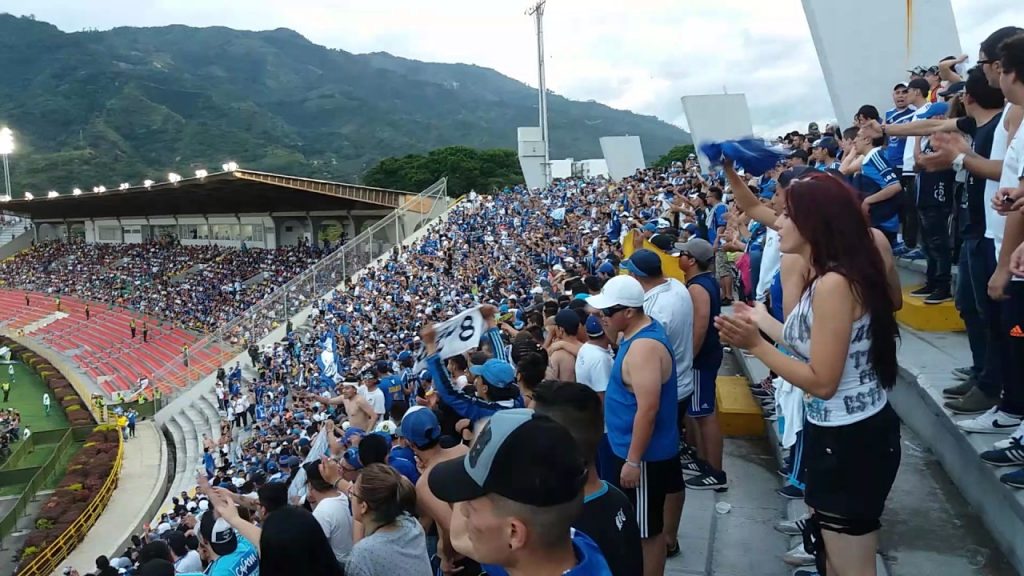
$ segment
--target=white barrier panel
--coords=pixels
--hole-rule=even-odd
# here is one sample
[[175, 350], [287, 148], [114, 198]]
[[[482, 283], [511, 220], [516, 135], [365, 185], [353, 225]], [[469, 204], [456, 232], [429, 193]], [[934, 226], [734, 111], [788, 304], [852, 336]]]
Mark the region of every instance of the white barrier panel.
[[801, 0], [836, 116], [841, 126], [850, 126], [858, 107], [871, 103], [882, 113], [893, 106], [891, 95], [893, 85], [909, 80], [908, 70], [914, 67], [937, 65], [942, 58], [962, 54], [953, 11], [949, 0], [859, 0], [855, 2], [838, 2], [834, 0]]
[[[713, 94], [711, 95], [690, 95], [681, 98], [684, 113], [695, 145], [705, 142], [750, 137], [753, 133], [751, 118], [745, 94]], [[709, 168], [709, 161], [699, 153], [699, 160], [703, 171], [707, 172]]]
[[600, 144], [610, 178], [617, 181], [635, 174], [636, 170], [645, 168], [645, 163], [640, 138], [636, 136], [612, 136], [599, 138]]
[[519, 127], [517, 131], [518, 139], [518, 157], [527, 187], [532, 189], [545, 187], [544, 170], [545, 144], [539, 127]]

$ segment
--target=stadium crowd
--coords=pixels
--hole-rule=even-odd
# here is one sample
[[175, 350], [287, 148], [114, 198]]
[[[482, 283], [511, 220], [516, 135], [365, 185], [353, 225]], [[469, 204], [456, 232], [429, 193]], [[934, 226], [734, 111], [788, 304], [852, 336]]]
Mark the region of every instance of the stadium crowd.
[[[723, 153], [720, 171], [702, 175], [694, 158], [620, 181], [562, 179], [543, 191], [517, 188], [464, 201], [410, 249], [375, 264], [319, 304], [311, 322], [269, 349], [250, 348], [252, 379], [238, 366], [222, 376], [217, 397], [226, 417], [217, 464], [207, 445], [195, 497], [185, 493], [120, 563], [140, 574], [285, 574], [663, 574], [666, 558], [680, 552], [676, 537], [687, 489], [728, 489], [715, 406], [715, 379], [726, 344], [745, 350], [772, 369], [773, 377], [755, 387], [791, 455], [782, 496], [804, 499], [813, 514], [776, 528], [805, 539], [785, 560], [815, 566], [798, 574], [873, 574], [882, 511], [900, 463], [899, 422], [886, 397], [897, 378], [895, 312], [903, 303], [894, 258], [917, 250], [916, 225], [928, 264], [928, 285], [912, 293], [936, 304], [949, 298], [953, 235], [939, 223], [956, 209], [960, 243], [956, 302], [966, 322], [975, 365], [961, 370], [966, 382], [946, 393], [980, 416], [958, 423], [967, 433], [1013, 433], [981, 457], [995, 465], [1023, 464], [1024, 390], [1024, 303], [1024, 136], [1018, 130], [1024, 98], [1024, 30], [1004, 27], [984, 41], [977, 67], [954, 77], [955, 57], [894, 87], [894, 110], [884, 116], [865, 106], [849, 128], [787, 135], [782, 164], [758, 175], [737, 168], [751, 159], [742, 153]], [[486, 331], [466, 333], [479, 346], [466, 354], [444, 354], [435, 326], [477, 306]], [[1024, 468], [1002, 476], [1008, 486], [1022, 487]], [[673, 260], [686, 275], [685, 284], [666, 275]], [[101, 557], [99, 575], [115, 562]], [[636, 243], [623, 255], [630, 230]]]
[[217, 246], [184, 246], [171, 238], [139, 244], [87, 243], [83, 241], [53, 241], [39, 244], [0, 264], [0, 285], [37, 291], [55, 295], [67, 294], [90, 300], [123, 306], [171, 320], [188, 329], [205, 332], [213, 330], [238, 316], [324, 256], [327, 250], [307, 245], [274, 249], [246, 248], [236, 249]]

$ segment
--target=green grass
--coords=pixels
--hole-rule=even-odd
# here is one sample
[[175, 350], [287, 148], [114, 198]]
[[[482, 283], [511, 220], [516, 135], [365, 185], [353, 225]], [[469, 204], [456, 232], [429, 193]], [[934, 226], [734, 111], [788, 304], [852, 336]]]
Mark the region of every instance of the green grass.
[[[11, 387], [9, 399], [7, 403], [0, 402], [0, 407], [17, 409], [22, 414], [22, 428], [27, 426], [34, 432], [38, 432], [69, 427], [69, 423], [64, 414], [59, 401], [30, 367], [18, 361], [15, 365], [15, 380]], [[49, 416], [45, 415], [42, 399], [44, 392], [51, 395], [51, 408]], [[0, 365], [0, 379], [5, 382], [9, 378], [6, 365]]]

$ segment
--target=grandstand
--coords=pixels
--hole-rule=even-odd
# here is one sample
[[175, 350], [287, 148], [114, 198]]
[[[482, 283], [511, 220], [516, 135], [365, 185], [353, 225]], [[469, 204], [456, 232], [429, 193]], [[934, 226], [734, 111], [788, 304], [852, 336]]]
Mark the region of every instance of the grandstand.
[[[117, 191], [5, 202], [4, 211], [22, 216], [21, 231], [28, 221], [35, 246], [0, 263], [0, 331], [43, 355], [61, 369], [83, 395], [101, 396], [107, 403], [120, 397], [150, 399], [167, 448], [155, 452], [173, 455], [160, 494], [175, 494], [194, 483], [194, 466], [201, 461], [203, 434], [217, 438], [221, 416], [212, 398], [213, 374], [255, 342], [279, 340], [287, 322], [315, 298], [330, 291], [369, 262], [388, 253], [447, 208], [445, 180], [418, 194], [239, 170]], [[139, 519], [149, 520], [163, 496], [139, 508]], [[177, 307], [157, 306], [156, 302], [170, 301], [177, 297]], [[143, 377], [152, 385], [143, 390], [138, 385]], [[195, 315], [200, 303], [205, 307], [202, 319]]]

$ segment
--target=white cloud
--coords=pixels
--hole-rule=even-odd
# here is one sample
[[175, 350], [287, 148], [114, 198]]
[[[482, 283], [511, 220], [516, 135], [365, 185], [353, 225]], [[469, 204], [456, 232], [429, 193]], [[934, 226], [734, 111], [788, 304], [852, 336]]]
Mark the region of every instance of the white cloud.
[[[653, 115], [685, 127], [679, 97], [686, 94], [745, 92], [748, 96], [755, 128], [768, 133], [805, 126], [808, 120], [823, 122], [834, 118], [800, 0], [644, 0], [635, 3], [618, 0], [549, 0], [545, 20], [548, 87], [559, 93], [578, 100], [594, 99], [615, 107]], [[536, 46], [532, 19], [524, 14], [531, 0], [437, 0], [381, 0], [374, 2], [347, 0], [249, 0], [103, 0], [97, 3], [74, 0], [6, 0], [3, 9], [16, 14], [32, 14], [67, 31], [118, 26], [219, 25], [255, 30], [285, 27], [294, 29], [316, 43], [353, 52], [383, 51], [418, 60], [474, 63], [536, 86]], [[1024, 11], [1017, 0], [952, 0], [963, 48], [974, 57], [979, 42], [995, 28], [1012, 23], [1024, 26]]]

